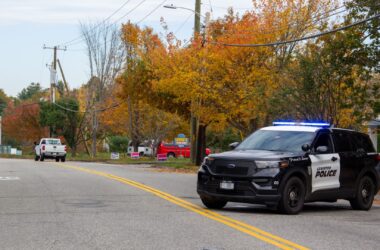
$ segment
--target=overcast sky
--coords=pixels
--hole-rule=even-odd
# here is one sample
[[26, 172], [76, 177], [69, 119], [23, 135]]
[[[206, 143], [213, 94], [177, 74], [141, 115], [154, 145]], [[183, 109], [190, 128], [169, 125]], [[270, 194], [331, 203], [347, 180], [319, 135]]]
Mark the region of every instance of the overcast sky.
[[[52, 50], [42, 50], [43, 45], [52, 46], [67, 42], [79, 36], [79, 22], [102, 21], [126, 2], [126, 0], [67, 0], [63, 1], [45, 0], [0, 0], [0, 32], [1, 36], [0, 57], [0, 86], [8, 95], [15, 96], [31, 82], [39, 82], [44, 87], [49, 87], [49, 70], [45, 65], [52, 62]], [[160, 18], [164, 17], [171, 31], [175, 32], [180, 39], [189, 39], [192, 33], [194, 18], [191, 11], [167, 9], [162, 7], [143, 21], [140, 25], [153, 27], [155, 31], [159, 33], [163, 31], [160, 25]], [[58, 56], [64, 69], [66, 77], [70, 87], [78, 87], [89, 79], [87, 58], [83, 50], [84, 44], [80, 43], [72, 46], [65, 52], [59, 51]], [[252, 0], [203, 0], [202, 13], [213, 10], [212, 17], [215, 19], [224, 15], [228, 7], [232, 6], [241, 13], [252, 7]], [[160, 4], [164, 0], [146, 0], [133, 12], [117, 23], [125, 22], [129, 19], [133, 22], [137, 22]], [[144, 0], [129, 0], [127, 5], [112, 17], [111, 21], [116, 21]], [[164, 4], [172, 4], [183, 7], [194, 8], [195, 0], [167, 0]]]

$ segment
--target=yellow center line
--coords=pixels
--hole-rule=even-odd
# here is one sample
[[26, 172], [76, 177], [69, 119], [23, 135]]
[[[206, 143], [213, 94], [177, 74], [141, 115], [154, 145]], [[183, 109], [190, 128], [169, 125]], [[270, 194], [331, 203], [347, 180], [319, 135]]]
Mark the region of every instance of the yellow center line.
[[308, 248], [295, 243], [265, 231], [251, 225], [245, 223], [220, 214], [204, 208], [177, 197], [141, 183], [118, 176], [99, 171], [81, 167], [74, 166], [70, 166], [65, 164], [54, 164], [60, 167], [72, 169], [100, 176], [110, 179], [132, 186], [150, 193], [168, 201], [186, 209], [223, 224], [268, 243], [277, 247], [281, 249], [296, 249], [307, 250]]

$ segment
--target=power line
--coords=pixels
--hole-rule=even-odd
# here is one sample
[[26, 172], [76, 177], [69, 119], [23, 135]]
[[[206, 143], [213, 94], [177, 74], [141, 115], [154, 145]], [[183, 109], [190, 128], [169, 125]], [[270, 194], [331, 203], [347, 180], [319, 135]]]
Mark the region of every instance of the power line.
[[156, 11], [166, 2], [168, 1], [166, 0], [163, 1], [159, 4], [150, 12], [136, 23], [137, 24], [141, 23], [143, 21], [151, 15]]
[[[83, 111], [71, 109], [63, 106], [57, 103], [54, 103], [54, 105], [61, 109], [66, 111], [78, 113], [82, 113], [85, 114], [90, 112], [86, 107], [86, 111]], [[103, 112], [107, 111], [111, 109], [113, 109], [121, 105], [123, 103], [115, 103], [117, 104], [113, 104], [110, 106], [105, 108], [94, 110], [96, 112]]]
[[[140, 1], [134, 8], [133, 8], [125, 14], [119, 18], [115, 21], [105, 26], [104, 29], [105, 29], [115, 24], [126, 17], [127, 16], [134, 11], [139, 7], [145, 2], [147, 1], [145, 0]], [[85, 42], [85, 39], [82, 34], [81, 37], [80, 35], [81, 39], [79, 41], [72, 43], [66, 46], [72, 46], [83, 42], [84, 40]], [[103, 23], [98, 24], [100, 25]]]
[[[281, 31], [288, 30], [290, 26], [298, 24], [298, 22], [294, 21], [287, 23], [278, 27], [279, 28], [275, 30], [271, 29], [263, 29], [253, 32], [249, 32], [252, 30], [241, 30], [243, 31], [247, 31], [248, 34], [235, 34], [237, 33], [228, 34], [226, 35], [233, 36], [240, 36], [247, 37], [251, 36], [255, 34], [261, 34], [259, 35], [266, 34], [273, 34], [278, 31]], [[323, 13], [319, 13], [318, 15], [312, 16], [310, 20], [304, 24], [309, 24], [308, 28], [312, 25], [317, 23], [318, 22], [323, 20], [337, 15], [343, 13], [347, 11], [346, 9], [339, 11], [340, 9], [345, 8], [345, 6], [341, 6], [328, 11], [327, 11]], [[339, 12], [334, 12], [337, 11], [338, 11]], [[266, 31], [269, 30], [271, 31]]]
[[[91, 29], [94, 30], [99, 27], [99, 26], [107, 21], [113, 16], [126, 6], [131, 0], [128, 0], [125, 2], [116, 10], [110, 15], [106, 18], [100, 23]], [[65, 43], [63, 43], [63, 45], [67, 45], [82, 38], [82, 34], [81, 36], [79, 36]]]
[[323, 32], [316, 34], [300, 38], [285, 41], [275, 42], [263, 44], [233, 44], [217, 42], [210, 42], [211, 44], [218, 45], [233, 47], [268, 47], [281, 45], [290, 43], [299, 42], [305, 40], [311, 39], [326, 35], [340, 31], [345, 30], [358, 25], [362, 24], [380, 17], [380, 14], [379, 14], [372, 17], [364, 19], [364, 20], [356, 22], [352, 24], [348, 25], [328, 31]]
[[174, 34], [175, 37], [176, 35], [184, 26], [188, 21], [194, 14], [192, 12], [184, 21], [175, 31], [173, 34]]

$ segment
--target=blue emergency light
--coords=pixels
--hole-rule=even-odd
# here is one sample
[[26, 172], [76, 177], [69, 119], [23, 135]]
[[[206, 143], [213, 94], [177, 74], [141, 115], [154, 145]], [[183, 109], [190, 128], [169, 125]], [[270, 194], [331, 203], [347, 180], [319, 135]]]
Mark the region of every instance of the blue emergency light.
[[329, 127], [332, 126], [328, 123], [324, 122], [305, 122], [287, 121], [275, 121], [274, 123], [273, 121], [273, 126], [303, 126], [320, 127]]

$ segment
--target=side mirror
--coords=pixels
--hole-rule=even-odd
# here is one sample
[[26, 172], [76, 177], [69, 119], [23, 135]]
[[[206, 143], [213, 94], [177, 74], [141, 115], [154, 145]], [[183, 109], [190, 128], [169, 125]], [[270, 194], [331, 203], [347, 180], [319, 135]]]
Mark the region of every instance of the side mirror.
[[234, 149], [241, 143], [237, 142], [234, 142], [230, 144], [229, 143], [229, 147], [232, 149]]
[[301, 147], [304, 152], [308, 152], [312, 149], [311, 148], [309, 144], [303, 144], [305, 145], [301, 145], [303, 146]]
[[328, 151], [328, 147], [326, 146], [319, 146], [318, 148], [317, 146], [316, 152], [319, 153], [327, 153]]

